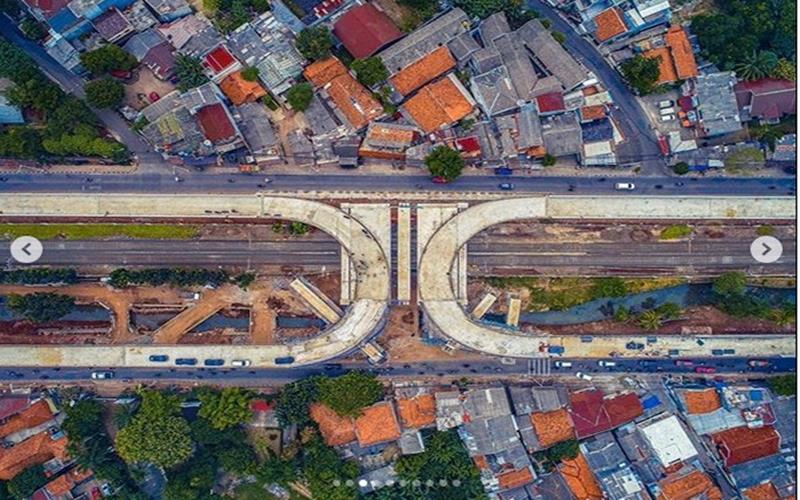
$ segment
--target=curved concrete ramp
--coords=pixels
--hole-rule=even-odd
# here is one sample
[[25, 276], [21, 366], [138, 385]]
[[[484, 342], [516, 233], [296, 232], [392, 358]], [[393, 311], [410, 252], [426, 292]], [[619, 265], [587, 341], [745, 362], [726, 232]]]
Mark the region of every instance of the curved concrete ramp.
[[603, 335], [590, 342], [582, 342], [580, 336], [552, 337], [543, 332], [539, 335], [522, 334], [513, 330], [472, 321], [458, 302], [451, 284], [450, 271], [459, 249], [482, 230], [501, 223], [515, 220], [540, 218], [561, 219], [725, 219], [730, 218], [795, 219], [795, 198], [697, 197], [642, 197], [620, 196], [596, 197], [547, 197], [541, 196], [494, 201], [475, 205], [455, 215], [437, 230], [425, 246], [419, 266], [419, 295], [428, 321], [441, 333], [467, 348], [499, 356], [516, 357], [535, 357], [548, 356], [547, 345], [559, 345], [565, 348], [565, 357], [601, 357], [613, 355], [667, 355], [670, 349], [677, 349], [682, 356], [710, 356], [712, 349], [735, 348], [750, 355], [793, 355], [795, 348], [795, 336], [734, 337], [714, 336], [704, 337], [702, 345], [692, 337], [682, 338], [661, 336], [656, 344], [647, 344], [644, 351], [625, 350], [625, 343], [632, 341], [646, 343], [645, 337]]
[[272, 367], [276, 358], [292, 356], [295, 360], [291, 366], [310, 364], [333, 358], [355, 349], [381, 325], [388, 306], [390, 283], [389, 264], [383, 248], [372, 233], [359, 221], [335, 207], [306, 199], [246, 195], [128, 195], [10, 194], [0, 197], [0, 212], [7, 216], [45, 216], [56, 220], [60, 217], [219, 217], [221, 213], [228, 217], [269, 217], [301, 222], [317, 227], [334, 237], [349, 256], [356, 272], [354, 299], [341, 320], [318, 336], [300, 344], [259, 346], [251, 345], [66, 346], [0, 346], [0, 365], [33, 366], [61, 365], [68, 366], [155, 366], [146, 359], [151, 354], [168, 354], [172, 357], [194, 357], [202, 364], [203, 359], [222, 358], [229, 364], [232, 359], [249, 359], [254, 366]]

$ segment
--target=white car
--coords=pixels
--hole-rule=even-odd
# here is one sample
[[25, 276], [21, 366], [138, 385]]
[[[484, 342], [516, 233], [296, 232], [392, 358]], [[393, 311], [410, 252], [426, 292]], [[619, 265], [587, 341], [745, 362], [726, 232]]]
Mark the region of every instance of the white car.
[[606, 361], [602, 360], [597, 362], [600, 367], [614, 367], [616, 366], [616, 362], [612, 361]]
[[592, 379], [593, 378], [589, 375], [585, 373], [581, 372], [577, 372], [575, 375], [576, 377], [587, 381], [591, 381]]
[[97, 380], [109, 379], [114, 378], [114, 373], [110, 371], [97, 371], [91, 373], [91, 378]]
[[235, 367], [245, 367], [250, 366], [251, 362], [250, 360], [246, 359], [238, 359], [236, 360], [232, 360], [231, 365]]
[[659, 109], [663, 109], [672, 107], [674, 103], [672, 100], [663, 100], [658, 103], [658, 105]]
[[571, 362], [561, 361], [555, 361], [553, 365], [557, 368], [569, 368], [573, 367]]
[[666, 122], [671, 121], [675, 119], [675, 115], [673, 114], [668, 114], [666, 115], [661, 115], [661, 120], [662, 122]]
[[615, 189], [618, 190], [626, 190], [630, 191], [635, 189], [635, 184], [631, 183], [616, 183], [615, 185]]

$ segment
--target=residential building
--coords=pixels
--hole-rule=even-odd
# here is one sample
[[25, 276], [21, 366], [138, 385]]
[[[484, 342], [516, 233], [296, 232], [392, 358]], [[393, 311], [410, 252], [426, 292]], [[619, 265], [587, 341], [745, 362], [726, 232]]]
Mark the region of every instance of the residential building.
[[679, 471], [668, 476], [657, 484], [657, 498], [660, 500], [687, 500], [703, 498], [709, 500], [723, 500], [722, 493], [709, 476], [701, 471], [688, 466]]
[[176, 50], [185, 55], [194, 57], [198, 57], [217, 45], [222, 42], [222, 37], [206, 17], [198, 13], [198, 14], [187, 16], [167, 24], [163, 24], [158, 27], [159, 32], [165, 37]]
[[532, 54], [539, 67], [545, 70], [559, 81], [564, 90], [570, 91], [590, 79], [586, 69], [570, 55], [564, 47], [553, 38], [549, 30], [545, 28], [539, 20], [535, 19], [530, 21], [514, 32], [514, 39], [520, 39]]
[[97, 32], [108, 42], [115, 43], [123, 39], [135, 31], [133, 26], [123, 14], [116, 8], [111, 8], [91, 22]]
[[157, 25], [158, 22], [145, 3], [144, 0], [136, 0], [128, 9], [123, 12], [126, 18], [133, 27], [136, 32], [141, 32]]
[[658, 416], [652, 421], [645, 422], [639, 425], [639, 431], [647, 443], [653, 454], [657, 457], [664, 468], [668, 468], [680, 463], [687, 462], [698, 455], [697, 450], [684, 429], [675, 415], [671, 415], [666, 417]]
[[672, 26], [663, 37], [663, 46], [644, 51], [644, 57], [651, 58], [660, 58], [658, 83], [662, 84], [671, 83], [697, 77], [699, 74], [692, 47], [685, 30], [682, 26]]
[[279, 139], [274, 130], [265, 106], [258, 102], [247, 102], [236, 107], [234, 117], [251, 153], [258, 164], [269, 163], [278, 163], [282, 161], [282, 150]]
[[46, 22], [62, 10], [67, 5], [69, 0], [25, 0], [24, 3], [27, 9], [37, 20]]
[[433, 80], [445, 74], [456, 66], [456, 62], [447, 47], [442, 46], [436, 49], [399, 71], [390, 78], [389, 82], [397, 93], [405, 97], [409, 96], [414, 92]]
[[618, 500], [644, 500], [649, 498], [640, 480], [629, 464], [622, 450], [610, 432], [600, 434], [581, 442], [580, 447], [581, 452], [592, 471], [606, 497]]
[[621, 11], [616, 7], [611, 7], [598, 14], [594, 19], [594, 38], [599, 43], [608, 42], [628, 32], [627, 27], [622, 17]]
[[698, 131], [702, 136], [711, 137], [733, 133], [742, 129], [739, 109], [733, 87], [736, 83], [736, 78], [734, 72], [719, 72], [698, 76], [693, 85], [694, 95], [697, 99]]
[[792, 168], [797, 156], [797, 134], [785, 134], [782, 138], [777, 140], [775, 146], [775, 151], [771, 151], [767, 153], [767, 166], [772, 166]]
[[579, 499], [598, 500], [604, 498], [604, 493], [593, 473], [591, 467], [582, 453], [579, 453], [575, 459], [565, 459], [558, 465], [557, 469], [574, 497]]
[[567, 410], [563, 408], [551, 411], [531, 413], [530, 418], [539, 443], [542, 448], [547, 448], [561, 442], [576, 438], [575, 437], [573, 426], [571, 419]]
[[406, 101], [402, 107], [403, 112], [426, 133], [430, 133], [451, 126], [472, 113], [475, 105], [473, 98], [456, 77], [451, 74], [444, 78], [429, 84], [422, 88], [412, 97]]
[[760, 80], [739, 82], [733, 87], [741, 114], [740, 118], [744, 121], [756, 119], [763, 123], [777, 123], [785, 116], [796, 115], [796, 82], [770, 78]]
[[50, 428], [58, 428], [60, 421], [64, 417], [59, 415], [52, 402], [45, 398], [33, 402], [25, 408], [14, 411], [21, 407], [15, 404], [11, 414], [0, 423], [0, 437], [3, 441], [3, 446], [0, 450], [0, 479], [8, 481], [27, 468], [36, 465], [43, 464], [46, 470], [54, 473], [62, 469], [68, 460], [67, 446], [68, 442], [67, 437], [60, 430], [51, 433]]
[[350, 3], [349, 0], [275, 0], [272, 4], [273, 10], [280, 13], [281, 17], [293, 18], [294, 23], [305, 25], [312, 25], [326, 18], [348, 3]]
[[447, 47], [458, 63], [459, 67], [463, 68], [469, 61], [474, 53], [481, 49], [481, 47], [472, 35], [468, 32], [465, 32], [453, 38], [447, 43]]
[[315, 403], [310, 406], [309, 412], [312, 420], [317, 423], [321, 434], [326, 443], [330, 446], [341, 446], [356, 440], [356, 435], [355, 426], [351, 418], [339, 416], [335, 411], [320, 403]]
[[371, 121], [383, 115], [383, 107], [348, 71], [346, 67], [335, 56], [324, 60], [314, 62], [304, 70], [304, 76], [318, 88], [319, 95], [325, 100], [330, 102], [332, 108], [340, 120], [349, 125], [353, 132], [364, 127]]
[[546, 153], [556, 157], [580, 156], [582, 152], [582, 146], [581, 127], [576, 117], [575, 113], [565, 113], [540, 119], [543, 139]]
[[189, 4], [184, 0], [144, 0], [156, 14], [162, 23], [170, 23], [182, 17], [192, 15], [192, 10]]
[[[429, 427], [435, 425], [436, 413], [436, 403], [434, 395], [425, 393], [409, 398], [397, 398], [397, 404], [400, 420], [404, 428], [418, 428]], [[369, 129], [373, 129], [372, 125]]]
[[56, 34], [49, 37], [44, 43], [44, 47], [47, 53], [62, 66], [75, 74], [82, 75], [86, 73], [86, 69], [82, 66], [79, 53], [70, 41], [60, 35]]
[[776, 454], [780, 448], [780, 436], [771, 425], [753, 429], [746, 427], [739, 427], [723, 431], [712, 435], [711, 438], [724, 462], [725, 466], [729, 467]]
[[[513, 158], [521, 156], [528, 158], [541, 158], [545, 155], [544, 141], [541, 126], [535, 105], [531, 103], [521, 107], [519, 112], [512, 115], [497, 117], [495, 122], [500, 133], [500, 140], [504, 157]], [[539, 408], [539, 412], [548, 410], [542, 410], [534, 397], [543, 391], [527, 390], [530, 395], [532, 408]]]
[[341, 137], [348, 134], [352, 131], [351, 127], [343, 122], [327, 102], [320, 97], [319, 94], [315, 94], [309, 106], [303, 113], [313, 136], [325, 136], [331, 139]]
[[403, 37], [403, 33], [398, 29], [387, 15], [372, 3], [367, 3], [350, 8], [333, 25], [333, 33], [342, 43], [349, 53], [358, 59], [370, 57], [397, 40]]
[[151, 27], [150, 29], [134, 35], [127, 41], [123, 47], [124, 50], [134, 56], [136, 60], [150, 69], [156, 77], [162, 80], [166, 80], [174, 76], [176, 61], [174, 56], [172, 47], [159, 31]]
[[364, 409], [359, 417], [355, 419], [355, 432], [359, 445], [363, 448], [398, 440], [401, 435], [400, 427], [392, 402], [380, 402]]
[[[372, 122], [368, 127], [358, 151], [360, 157], [394, 160], [405, 160], [406, 151], [418, 137], [418, 129], [412, 126], [392, 123]], [[432, 410], [431, 424], [435, 422], [435, 399], [433, 395], [424, 395], [419, 402], [416, 397], [412, 400], [399, 399], [398, 403], [401, 419], [405, 421], [405, 415], [408, 411], [409, 422], [418, 420], [411, 417], [418, 411], [423, 413], [423, 405], [417, 410], [413, 409], [418, 405], [430, 402]], [[411, 425], [404, 422], [407, 427]], [[407, 405], [408, 409], [404, 410]]]
[[608, 397], [604, 395], [602, 391], [595, 389], [590, 389], [570, 393], [570, 411], [576, 434], [579, 439], [610, 430], [632, 420], [637, 417], [642, 415], [643, 409], [639, 398], [634, 394], [630, 393]]
[[472, 77], [470, 87], [476, 101], [486, 115], [491, 117], [509, 112], [518, 108], [520, 99], [515, 90], [510, 79], [506, 66], [501, 65], [492, 69], [485, 73]]
[[238, 70], [242, 69], [242, 65], [230, 52], [224, 44], [220, 44], [204, 55], [203, 60], [203, 65], [206, 69], [206, 73], [212, 81], [219, 83], [229, 75]]
[[251, 103], [257, 101], [267, 95], [266, 91], [261, 87], [257, 81], [249, 81], [244, 78], [241, 71], [237, 71], [226, 77], [220, 84], [220, 88], [235, 107], [247, 103]]
[[[796, 485], [795, 476], [796, 472], [783, 455], [776, 454], [729, 467], [730, 477], [734, 485], [742, 492], [746, 498], [789, 498], [796, 494]], [[760, 491], [766, 496], [761, 497], [757, 496]]]
[[568, 0], [562, 7], [570, 12], [579, 21], [578, 28], [579, 33], [591, 33], [598, 43], [608, 43], [626, 37], [631, 37], [656, 26], [668, 23], [671, 18], [671, 8], [668, 0]]

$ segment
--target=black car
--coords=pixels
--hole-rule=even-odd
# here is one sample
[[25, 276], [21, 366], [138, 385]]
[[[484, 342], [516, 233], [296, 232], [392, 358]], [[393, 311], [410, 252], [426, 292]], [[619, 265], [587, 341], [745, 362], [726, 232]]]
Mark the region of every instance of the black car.
[[196, 358], [178, 358], [174, 361], [176, 365], [185, 365], [192, 366], [196, 365], [198, 361], [197, 360]]
[[224, 365], [224, 359], [207, 359], [205, 360], [204, 361], [204, 365], [207, 366], [220, 366]]
[[644, 344], [636, 342], [628, 342], [626, 345], [626, 349], [633, 350], [643, 350], [645, 346]]
[[290, 364], [294, 363], [295, 359], [295, 358], [291, 356], [285, 356], [287, 357], [283, 357], [275, 358], [274, 363], [280, 365], [286, 364]]
[[342, 364], [334, 363], [327, 363], [323, 365], [323, 369], [327, 371], [335, 370], [337, 371], [342, 369]]
[[150, 362], [165, 362], [169, 360], [169, 356], [165, 355], [152, 355], [148, 358]]

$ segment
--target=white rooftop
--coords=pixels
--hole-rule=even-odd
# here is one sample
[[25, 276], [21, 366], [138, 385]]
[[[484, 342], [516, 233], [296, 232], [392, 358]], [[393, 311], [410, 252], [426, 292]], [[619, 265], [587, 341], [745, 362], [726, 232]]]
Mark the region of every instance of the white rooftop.
[[679, 422], [676, 416], [672, 415], [670, 417], [660, 420], [648, 425], [641, 426], [640, 431], [653, 450], [662, 465], [666, 467], [670, 465], [690, 459], [698, 455], [697, 451]]

